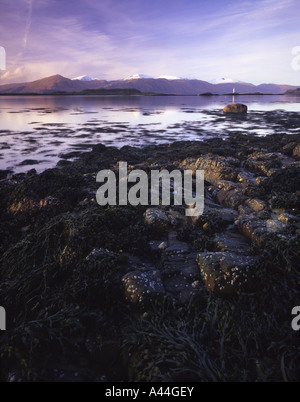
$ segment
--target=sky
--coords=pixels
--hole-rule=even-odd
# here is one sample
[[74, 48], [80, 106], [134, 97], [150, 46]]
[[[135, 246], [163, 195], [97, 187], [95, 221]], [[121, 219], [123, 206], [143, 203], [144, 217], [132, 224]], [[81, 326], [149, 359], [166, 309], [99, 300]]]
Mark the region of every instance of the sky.
[[57, 74], [70, 78], [88, 74], [95, 78], [108, 80], [121, 79], [138, 73], [156, 77], [166, 75], [210, 81], [214, 79], [229, 78], [255, 84], [267, 83], [288, 84], [300, 86], [300, 0], [292, 0], [108, 0], [0, 0], [0, 46], [6, 50], [6, 70], [0, 70], [0, 84], [31, 81]]

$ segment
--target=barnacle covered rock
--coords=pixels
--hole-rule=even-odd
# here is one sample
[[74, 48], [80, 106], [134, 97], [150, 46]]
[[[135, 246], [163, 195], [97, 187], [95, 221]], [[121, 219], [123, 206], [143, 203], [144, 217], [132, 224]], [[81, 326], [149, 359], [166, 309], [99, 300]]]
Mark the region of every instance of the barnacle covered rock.
[[150, 208], [145, 211], [145, 212], [144, 216], [146, 225], [150, 226], [154, 229], [158, 230], [159, 231], [164, 231], [173, 227], [176, 226], [176, 220], [172, 215], [161, 209], [157, 208]]
[[134, 305], [144, 305], [156, 299], [165, 294], [165, 290], [160, 276], [157, 271], [149, 271], [143, 272], [136, 270], [138, 271], [132, 271], [123, 276], [122, 280], [124, 287], [124, 291], [125, 297], [127, 301]]
[[218, 295], [225, 296], [233, 296], [239, 294], [242, 290], [246, 290], [249, 286], [250, 281], [254, 278], [254, 273], [257, 262], [257, 258], [251, 256], [239, 255], [232, 252], [205, 252], [203, 253], [199, 253], [197, 257], [197, 262], [200, 269], [200, 272], [207, 290], [213, 292]]

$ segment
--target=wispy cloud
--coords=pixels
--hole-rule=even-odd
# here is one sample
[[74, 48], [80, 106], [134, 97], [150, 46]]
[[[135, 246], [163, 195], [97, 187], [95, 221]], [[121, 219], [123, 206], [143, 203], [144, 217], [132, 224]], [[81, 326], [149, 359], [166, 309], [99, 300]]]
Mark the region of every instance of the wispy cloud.
[[33, 0], [28, 0], [28, 14], [26, 24], [24, 38], [24, 42], [23, 40], [24, 45], [23, 46], [25, 51], [27, 45], [28, 37], [30, 30], [32, 18], [32, 12], [33, 4]]
[[236, 2], [232, 0], [188, 0], [154, 0], [150, 2], [135, 0], [118, 1], [112, 0], [72, 0], [72, 6], [68, 0], [37, 1], [29, 0], [1, 0], [3, 12], [0, 17], [0, 37], [7, 50], [7, 71], [1, 80], [32, 79], [58, 73], [70, 77], [88, 73], [99, 78], [116, 79], [139, 72], [151, 75], [161, 75], [166, 74], [203, 79], [211, 79], [215, 76], [228, 75], [238, 79], [257, 83], [269, 80], [278, 80], [282, 82], [299, 84], [300, 79], [291, 68], [291, 49], [300, 44], [298, 17], [300, 9], [299, 0], [257, 0]]

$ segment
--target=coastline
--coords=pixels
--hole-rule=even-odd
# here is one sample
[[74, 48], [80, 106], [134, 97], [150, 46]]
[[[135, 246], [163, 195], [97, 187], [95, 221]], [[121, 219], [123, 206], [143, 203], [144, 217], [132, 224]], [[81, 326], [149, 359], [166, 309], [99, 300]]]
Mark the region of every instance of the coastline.
[[[264, 137], [235, 133], [224, 140], [220, 138], [138, 147], [125, 146], [120, 149], [99, 144], [73, 162], [67, 161], [58, 167], [36, 174], [34, 170], [14, 175], [0, 181], [1, 207], [1, 244], [0, 299], [7, 312], [7, 330], [2, 335], [1, 354], [3, 361], [1, 372], [1, 381], [165, 381], [296, 381], [299, 353], [298, 334], [291, 329], [291, 309], [299, 303], [300, 179], [300, 134], [277, 134]], [[117, 172], [118, 162], [125, 159], [130, 169], [141, 169], [149, 173], [153, 169], [205, 170], [205, 212], [195, 220], [184, 217], [184, 208], [137, 206], [100, 207], [95, 201], [97, 171], [111, 169]]]

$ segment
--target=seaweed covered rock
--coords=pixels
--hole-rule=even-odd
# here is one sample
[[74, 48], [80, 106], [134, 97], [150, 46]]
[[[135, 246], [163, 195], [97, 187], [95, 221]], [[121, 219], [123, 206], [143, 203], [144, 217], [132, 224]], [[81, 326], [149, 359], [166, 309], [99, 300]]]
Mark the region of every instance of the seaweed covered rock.
[[218, 200], [220, 204], [226, 207], [234, 209], [237, 209], [240, 204], [244, 202], [246, 198], [243, 193], [241, 185], [239, 183], [235, 183], [228, 181], [222, 180], [219, 184], [219, 186], [218, 186], [220, 190], [217, 195]]
[[173, 215], [162, 209], [158, 208], [150, 208], [145, 211], [144, 217], [145, 215], [145, 224], [158, 231], [165, 231], [169, 229], [173, 228], [176, 226], [177, 222]]
[[237, 103], [238, 104], [230, 104], [225, 106], [223, 110], [223, 113], [238, 114], [246, 114], [248, 109], [246, 105]]
[[238, 174], [237, 167], [239, 166], [239, 162], [236, 158], [230, 157], [226, 157], [215, 155], [208, 153], [209, 154], [204, 154], [198, 158], [187, 158], [180, 164], [180, 168], [187, 170], [192, 170], [194, 174], [195, 170], [204, 170], [205, 180], [215, 186], [216, 186], [223, 180], [232, 181], [236, 181], [237, 175]]
[[234, 252], [219, 252], [199, 253], [197, 256], [197, 262], [199, 266], [201, 275], [205, 284], [207, 290], [222, 296], [235, 296], [246, 290], [249, 286], [254, 277], [255, 268], [258, 262], [257, 258], [250, 256], [233, 253]]
[[130, 302], [131, 304], [136, 305], [144, 306], [152, 302], [161, 297], [165, 294], [165, 290], [160, 276], [157, 271], [150, 272], [132, 271], [123, 276], [122, 280], [124, 287], [124, 292], [126, 300]]
[[249, 239], [257, 244], [261, 248], [263, 248], [268, 240], [277, 236], [277, 235], [281, 236], [287, 229], [287, 225], [277, 220], [271, 219], [264, 220], [260, 219], [254, 215], [240, 215], [236, 222], [237, 225], [241, 232], [245, 236]]
[[300, 160], [300, 144], [299, 142], [293, 150], [293, 156], [299, 158]]

